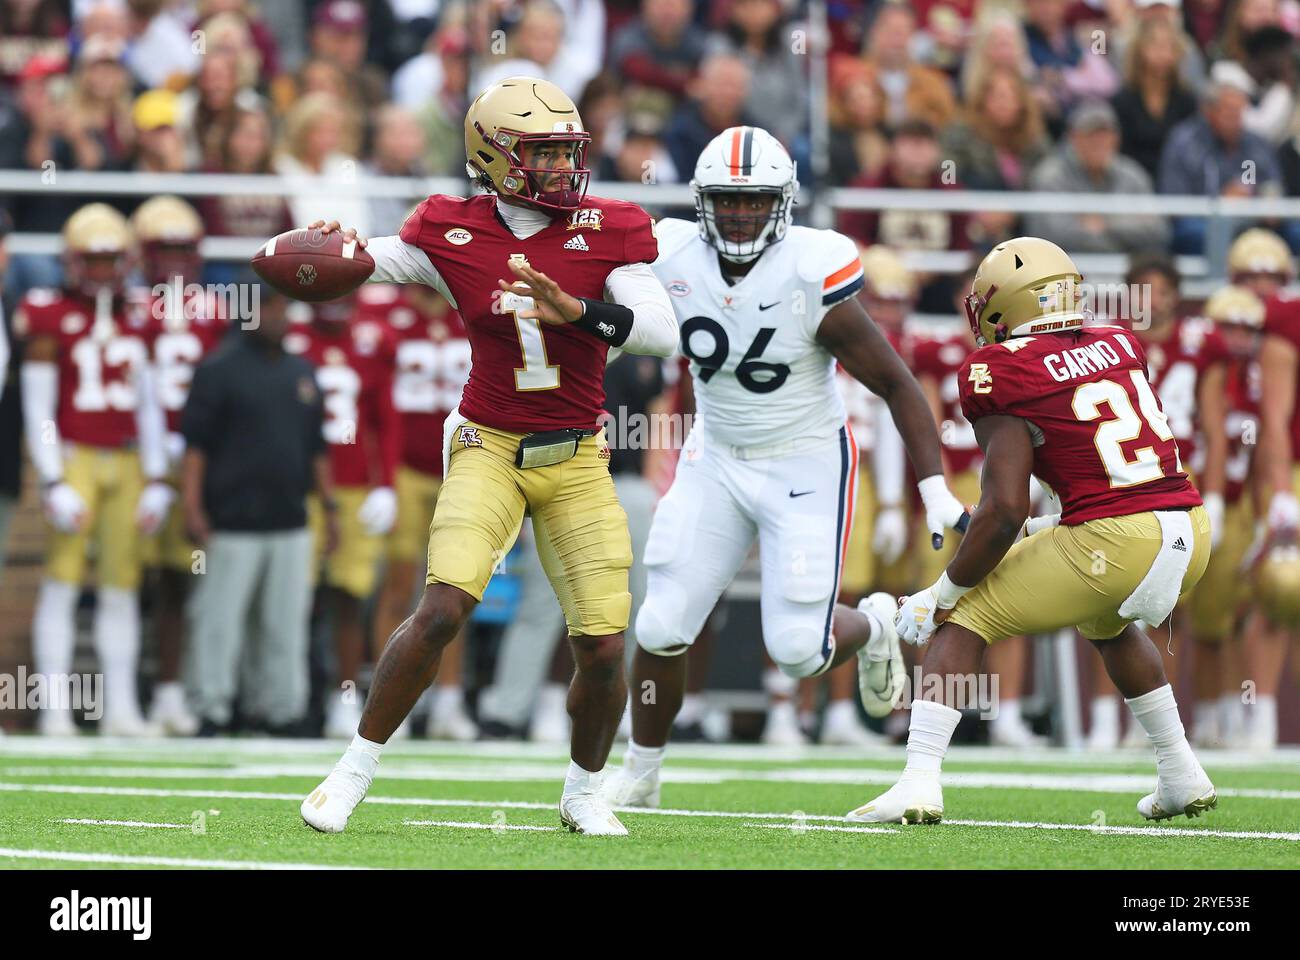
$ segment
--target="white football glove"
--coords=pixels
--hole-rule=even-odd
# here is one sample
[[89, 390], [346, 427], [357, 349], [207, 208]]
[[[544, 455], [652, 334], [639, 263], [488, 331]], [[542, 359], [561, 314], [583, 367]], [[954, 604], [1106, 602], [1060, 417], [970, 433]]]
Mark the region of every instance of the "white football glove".
[[898, 506], [889, 506], [881, 509], [875, 518], [872, 549], [885, 565], [893, 564], [902, 554], [907, 544], [907, 520], [905, 512]]
[[1268, 512], [1268, 525], [1271, 531], [1294, 530], [1300, 526], [1300, 504], [1294, 495], [1286, 491], [1279, 491], [1274, 494], [1270, 502]]
[[44, 513], [49, 522], [59, 531], [65, 533], [77, 532], [80, 528], [86, 512], [86, 505], [82, 497], [69, 485], [63, 481], [57, 481], [46, 489], [43, 500]]
[[146, 535], [152, 535], [161, 527], [166, 520], [176, 496], [175, 490], [167, 483], [160, 481], [150, 481], [142, 492], [137, 505], [136, 516], [136, 523], [139, 530]]
[[963, 516], [967, 513], [966, 509], [948, 488], [943, 475], [937, 474], [919, 481], [918, 488], [924, 505], [927, 528], [931, 535], [933, 548], [937, 550], [943, 546], [944, 531], [950, 528], [956, 529]]
[[945, 569], [936, 582], [919, 593], [903, 599], [895, 619], [895, 627], [900, 639], [914, 645], [924, 644], [929, 640], [937, 628], [935, 617], [936, 611], [952, 609], [971, 588], [954, 584], [949, 578]]
[[1202, 496], [1210, 527], [1211, 545], [1212, 550], [1218, 547], [1221, 542], [1224, 531], [1225, 513], [1225, 506], [1223, 496], [1217, 493], [1207, 493]]
[[383, 536], [391, 530], [397, 517], [397, 499], [392, 487], [378, 487], [369, 492], [358, 511], [358, 518], [369, 533], [374, 536]]

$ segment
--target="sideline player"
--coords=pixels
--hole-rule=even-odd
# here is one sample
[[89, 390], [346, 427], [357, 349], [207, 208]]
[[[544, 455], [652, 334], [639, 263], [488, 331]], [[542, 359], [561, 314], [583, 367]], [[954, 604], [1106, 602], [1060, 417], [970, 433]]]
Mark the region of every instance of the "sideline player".
[[664, 220], [657, 225], [662, 249], [653, 269], [670, 293], [680, 320], [682, 351], [689, 358], [698, 416], [681, 454], [672, 487], [657, 506], [645, 552], [648, 592], [637, 617], [631, 677], [634, 691], [654, 689], [655, 698], [632, 697], [633, 730], [621, 776], [610, 781], [606, 795], [617, 805], [656, 806], [663, 751], [686, 686], [686, 652], [758, 538], [762, 570], [761, 615], [765, 650], [783, 674], [795, 678], [815, 677], [857, 655], [864, 705], [877, 716], [887, 715], [902, 694], [901, 654], [890, 622], [896, 603], [887, 593], [872, 594], [855, 609], [836, 603], [851, 525], [859, 458], [835, 379], [836, 362], [884, 399], [914, 461], [932, 535], [958, 525], [964, 510], [944, 484], [938, 433], [918, 384], [854, 296], [863, 285], [863, 270], [855, 242], [837, 233], [791, 225], [796, 181], [795, 165], [780, 143], [762, 128], [743, 126], [722, 131], [702, 152], [692, 182], [698, 221]]
[[[894, 787], [846, 816], [857, 822], [937, 822], [943, 814], [940, 766], [961, 715], [963, 689], [978, 671], [986, 648], [1010, 635], [1045, 633], [1075, 625], [1099, 649], [1108, 672], [1156, 749], [1157, 788], [1137, 804], [1145, 819], [1199, 815], [1218, 803], [1213, 786], [1188, 745], [1160, 654], [1134, 621], [1160, 625], [1204, 572], [1210, 553], [1210, 520], [1180, 461], [1178, 444], [1148, 380], [1142, 343], [1132, 331], [1118, 327], [1084, 327], [1080, 272], [1064, 250], [1041, 238], [1021, 237], [1000, 243], [982, 260], [965, 305], [979, 347], [960, 373], [962, 407], [985, 454], [980, 503], [952, 562], [933, 585], [905, 599], [895, 620], [901, 637], [913, 643], [929, 643], [912, 709], [905, 770]], [[1028, 520], [1030, 474], [1050, 487], [1063, 504], [1060, 516]]]
[[622, 642], [630, 605], [628, 578], [631, 554], [627, 523], [608, 468], [608, 447], [598, 426], [603, 400], [603, 372], [609, 347], [667, 357], [677, 345], [677, 325], [668, 297], [649, 266], [658, 254], [651, 219], [633, 203], [585, 196], [590, 173], [584, 164], [590, 138], [571, 99], [549, 81], [514, 76], [491, 86], [470, 105], [465, 124], [467, 168], [488, 194], [467, 199], [432, 195], [408, 218], [399, 235], [370, 240], [367, 248], [376, 261], [372, 282], [423, 283], [440, 291], [464, 317], [476, 359], [460, 404], [447, 419], [444, 454], [447, 469], [430, 530], [427, 583], [416, 610], [394, 633], [377, 664], [357, 736], [329, 776], [300, 805], [305, 822], [324, 832], [340, 832], [370, 786], [381, 748], [436, 676], [441, 651], [461, 630], [530, 511], [540, 554], [565, 615], [577, 668], [567, 701], [573, 725], [571, 760], [560, 804], [561, 821], [572, 830], [597, 835], [627, 835], [599, 792], [601, 777], [625, 703]]

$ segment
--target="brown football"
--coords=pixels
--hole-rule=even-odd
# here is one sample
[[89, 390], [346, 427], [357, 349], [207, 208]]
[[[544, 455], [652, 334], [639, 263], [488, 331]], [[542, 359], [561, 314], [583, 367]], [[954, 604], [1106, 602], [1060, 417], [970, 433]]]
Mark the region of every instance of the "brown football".
[[370, 254], [355, 242], [345, 243], [339, 230], [326, 233], [320, 230], [303, 228], [283, 233], [267, 241], [252, 258], [251, 263], [254, 270], [264, 281], [285, 295], [301, 301], [318, 302], [333, 300], [353, 291], [373, 273], [376, 264]]

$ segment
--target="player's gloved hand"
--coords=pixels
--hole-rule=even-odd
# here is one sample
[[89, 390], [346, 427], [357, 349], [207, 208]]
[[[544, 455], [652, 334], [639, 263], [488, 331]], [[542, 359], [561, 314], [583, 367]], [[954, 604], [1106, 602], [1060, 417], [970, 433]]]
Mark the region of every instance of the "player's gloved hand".
[[1239, 564], [1239, 572], [1250, 573], [1262, 556], [1272, 539], [1269, 526], [1266, 520], [1261, 519], [1256, 522], [1252, 541], [1243, 556]]
[[86, 513], [86, 504], [80, 495], [64, 481], [58, 481], [46, 488], [43, 498], [44, 513], [51, 525], [61, 532], [66, 533], [79, 532], [82, 528]]
[[1267, 517], [1269, 527], [1271, 531], [1293, 531], [1300, 527], [1300, 503], [1292, 493], [1285, 491], [1279, 491], [1274, 494], [1270, 502]]
[[918, 481], [918, 490], [921, 496], [925, 512], [927, 528], [931, 535], [933, 549], [937, 550], [942, 548], [944, 540], [944, 530], [951, 528], [964, 533], [969, 520], [969, 515], [966, 509], [947, 487], [944, 477], [939, 473]]
[[957, 585], [950, 580], [945, 570], [934, 584], [919, 593], [904, 598], [895, 619], [895, 627], [900, 639], [914, 645], [927, 643], [941, 622], [946, 620], [957, 603], [971, 588]]
[[136, 516], [136, 523], [139, 530], [146, 535], [153, 535], [166, 520], [176, 495], [175, 490], [167, 483], [160, 481], [150, 481], [142, 492], [137, 505]]
[[369, 533], [374, 536], [386, 535], [393, 527], [397, 516], [397, 500], [393, 489], [388, 487], [379, 487], [370, 491], [358, 511], [358, 518]]
[[907, 520], [905, 512], [899, 506], [889, 506], [881, 509], [875, 518], [872, 549], [886, 565], [893, 564], [902, 554], [907, 544]]
[[1209, 520], [1211, 541], [1211, 550], [1216, 549], [1220, 545], [1224, 531], [1225, 515], [1225, 505], [1222, 495], [1217, 493], [1207, 493], [1202, 496], [1204, 506]]
[[1048, 515], [1029, 517], [1023, 526], [1017, 541], [1029, 537], [1042, 530], [1057, 526], [1060, 522], [1061, 514], [1056, 513]]

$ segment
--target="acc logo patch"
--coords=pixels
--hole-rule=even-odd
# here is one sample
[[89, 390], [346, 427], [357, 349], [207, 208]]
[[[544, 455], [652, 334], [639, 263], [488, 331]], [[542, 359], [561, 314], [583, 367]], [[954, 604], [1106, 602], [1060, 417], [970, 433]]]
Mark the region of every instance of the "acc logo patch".
[[472, 234], [467, 230], [461, 227], [457, 227], [449, 230], [444, 234], [444, 238], [450, 243], [454, 245], [463, 245], [469, 243], [473, 238]]
[[673, 280], [665, 287], [671, 296], [684, 297], [689, 295], [691, 291], [690, 285], [685, 280]]
[[604, 213], [598, 208], [577, 209], [571, 216], [567, 229], [571, 231], [582, 229], [589, 229], [595, 231], [600, 231]]
[[467, 426], [461, 426], [459, 429], [458, 441], [466, 448], [483, 446], [483, 442], [477, 427]]

